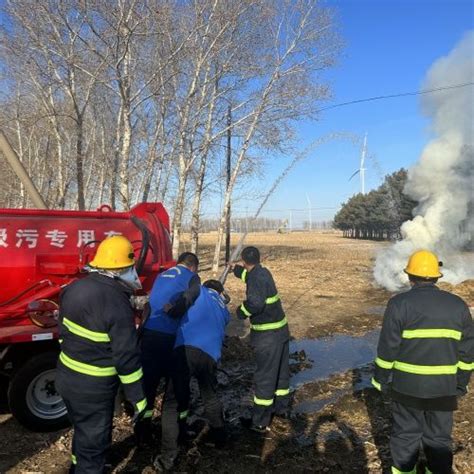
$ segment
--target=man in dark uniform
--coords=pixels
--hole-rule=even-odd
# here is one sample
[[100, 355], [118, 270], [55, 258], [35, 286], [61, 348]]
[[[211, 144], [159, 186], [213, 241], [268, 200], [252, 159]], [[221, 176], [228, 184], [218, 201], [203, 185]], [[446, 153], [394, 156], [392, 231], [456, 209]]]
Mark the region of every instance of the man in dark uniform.
[[180, 321], [177, 333], [175, 347], [173, 354], [173, 371], [172, 376], [173, 386], [178, 406], [173, 406], [175, 416], [166, 416], [171, 412], [168, 400], [165, 399], [164, 414], [162, 420], [162, 449], [154, 464], [159, 471], [163, 471], [172, 467], [178, 453], [178, 439], [179, 433], [186, 429], [185, 421], [188, 414], [190, 399], [190, 383], [191, 377], [196, 377], [200, 392], [205, 408], [205, 413], [210, 426], [209, 439], [217, 446], [223, 446], [226, 440], [222, 405], [217, 395], [217, 381], [216, 376], [217, 364], [220, 359], [223, 341], [225, 336], [225, 328], [229, 321], [230, 317], [226, 304], [230, 301], [224, 291], [223, 285], [218, 280], [208, 280], [202, 285], [199, 296]]
[[133, 290], [141, 287], [134, 265], [134, 255], [131, 243], [124, 236], [114, 236], [105, 240], [99, 245], [95, 257], [90, 264], [88, 276], [69, 285], [62, 292], [60, 298], [60, 331], [61, 351], [57, 368], [56, 387], [63, 398], [74, 429], [71, 472], [88, 474], [104, 472], [106, 453], [111, 444], [112, 424], [115, 398], [121, 381], [127, 399], [133, 404], [135, 421], [144, 413], [146, 402], [142, 387], [142, 371], [133, 311], [129, 299]]
[[392, 399], [393, 427], [390, 443], [393, 464], [392, 473], [415, 473], [420, 445], [422, 445], [427, 459], [427, 473], [439, 474], [452, 473], [452, 440], [453, 412], [457, 407], [457, 397], [465, 394], [473, 366], [474, 354], [474, 326], [468, 307], [462, 299], [448, 292], [440, 290], [435, 284], [442, 275], [437, 257], [431, 252], [422, 249], [411, 256], [405, 269], [412, 287], [410, 291], [399, 294], [390, 299], [386, 309], [375, 362], [375, 373], [372, 383], [377, 389], [390, 395]]
[[184, 252], [179, 256], [176, 266], [160, 274], [155, 281], [150, 296], [150, 315], [144, 327], [141, 340], [142, 361], [144, 376], [144, 387], [147, 400], [147, 408], [143, 419], [137, 426], [136, 432], [139, 439], [151, 440], [151, 421], [157, 390], [161, 380], [166, 380], [165, 396], [168, 400], [168, 408], [176, 403], [171, 385], [168, 384], [172, 359], [172, 354], [180, 318], [194, 302], [200, 293], [200, 279], [197, 274], [199, 262], [197, 256], [190, 252]]
[[246, 299], [237, 310], [237, 316], [241, 319], [250, 318], [251, 336], [251, 344], [255, 353], [257, 366], [254, 378], [255, 392], [252, 420], [242, 419], [242, 424], [258, 432], [265, 432], [269, 427], [273, 415], [286, 416], [289, 402], [289, 333], [287, 321], [271, 272], [260, 264], [260, 253], [256, 247], [245, 247], [241, 254], [243, 265], [234, 265], [234, 275], [246, 283]]

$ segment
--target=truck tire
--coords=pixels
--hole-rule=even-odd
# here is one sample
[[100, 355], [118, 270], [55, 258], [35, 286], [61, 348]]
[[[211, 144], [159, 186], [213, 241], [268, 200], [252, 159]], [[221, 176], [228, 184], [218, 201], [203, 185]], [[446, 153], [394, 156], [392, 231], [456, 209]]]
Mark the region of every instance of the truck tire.
[[32, 431], [43, 432], [55, 431], [66, 427], [70, 424], [64, 403], [54, 386], [56, 368], [58, 353], [52, 351], [35, 355], [24, 363], [13, 375], [10, 381], [8, 391], [8, 403], [13, 416], [24, 426]]

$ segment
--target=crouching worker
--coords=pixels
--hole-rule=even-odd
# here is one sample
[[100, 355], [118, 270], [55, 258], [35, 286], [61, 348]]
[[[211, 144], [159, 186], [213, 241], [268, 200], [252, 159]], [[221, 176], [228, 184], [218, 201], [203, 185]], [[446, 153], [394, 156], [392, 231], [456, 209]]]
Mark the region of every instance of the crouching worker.
[[210, 426], [209, 439], [218, 447], [223, 447], [226, 440], [222, 405], [216, 392], [217, 386], [216, 372], [217, 364], [220, 359], [222, 346], [225, 335], [225, 330], [230, 318], [229, 312], [226, 306], [229, 300], [222, 284], [216, 280], [208, 280], [202, 285], [199, 296], [181, 320], [178, 328], [173, 356], [173, 369], [172, 378], [175, 400], [169, 393], [165, 394], [162, 419], [162, 444], [161, 455], [156, 458], [154, 465], [158, 471], [164, 471], [172, 467], [178, 453], [178, 443], [179, 433], [183, 434], [186, 428], [186, 420], [189, 411], [190, 397], [190, 383], [191, 377], [195, 377], [198, 383], [201, 396], [205, 409], [205, 414]]
[[141, 346], [145, 394], [147, 398], [147, 408], [143, 420], [137, 425], [135, 430], [139, 443], [143, 441], [152, 442], [151, 422], [156, 395], [161, 381], [165, 380], [165, 391], [169, 400], [173, 395], [173, 387], [169, 382], [173, 350], [180, 319], [200, 294], [201, 281], [197, 273], [199, 264], [196, 254], [185, 252], [178, 257], [177, 265], [160, 274], [155, 281], [150, 296], [150, 304], [151, 312], [142, 332]]
[[284, 417], [288, 416], [289, 394], [289, 332], [287, 320], [271, 272], [260, 264], [260, 254], [258, 249], [254, 247], [245, 247], [241, 254], [243, 265], [234, 265], [234, 275], [246, 283], [246, 299], [237, 310], [237, 316], [241, 319], [249, 319], [251, 328], [250, 341], [256, 355], [256, 371], [254, 377], [255, 392], [252, 419], [241, 418], [242, 425], [262, 434], [268, 430], [273, 415]]
[[390, 395], [392, 402], [393, 424], [390, 446], [393, 463], [392, 473], [415, 473], [420, 445], [422, 445], [427, 459], [427, 472], [434, 474], [452, 473], [452, 442], [453, 412], [457, 407], [457, 397], [465, 394], [473, 366], [474, 352], [474, 325], [467, 305], [461, 298], [438, 288], [435, 284], [442, 275], [437, 257], [429, 251], [421, 250], [412, 254], [405, 269], [411, 284], [411, 290], [397, 295], [389, 300], [385, 313], [375, 363], [375, 373], [372, 383], [377, 389]]
[[124, 236], [113, 236], [102, 242], [88, 268], [89, 275], [67, 286], [62, 292], [60, 298], [60, 330], [61, 350], [57, 369], [56, 386], [66, 405], [74, 430], [72, 445], [72, 463], [70, 473], [103, 473], [105, 466], [107, 452], [111, 444], [112, 426], [115, 398], [121, 381], [126, 397], [134, 407], [134, 422], [144, 414], [146, 401], [142, 387], [142, 371], [133, 311], [129, 299], [133, 291], [142, 287], [135, 269], [133, 247]]

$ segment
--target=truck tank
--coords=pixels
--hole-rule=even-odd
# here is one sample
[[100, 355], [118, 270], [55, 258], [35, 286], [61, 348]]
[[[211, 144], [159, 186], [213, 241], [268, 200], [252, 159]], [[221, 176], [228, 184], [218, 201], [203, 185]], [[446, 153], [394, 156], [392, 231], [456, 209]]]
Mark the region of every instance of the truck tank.
[[157, 274], [173, 265], [169, 232], [169, 216], [161, 203], [140, 203], [127, 212], [114, 212], [107, 204], [94, 211], [49, 210], [37, 209], [0, 209], [0, 374], [8, 379], [8, 402], [13, 415], [24, 425], [30, 429], [44, 431], [60, 428], [67, 423], [66, 411], [63, 402], [54, 389], [54, 378], [57, 355], [59, 351], [57, 318], [59, 293], [64, 286], [85, 275], [84, 267], [91, 260], [100, 241], [109, 236], [122, 234], [131, 241], [134, 247], [138, 273], [142, 282], [143, 290], [138, 296], [145, 296], [150, 291]]

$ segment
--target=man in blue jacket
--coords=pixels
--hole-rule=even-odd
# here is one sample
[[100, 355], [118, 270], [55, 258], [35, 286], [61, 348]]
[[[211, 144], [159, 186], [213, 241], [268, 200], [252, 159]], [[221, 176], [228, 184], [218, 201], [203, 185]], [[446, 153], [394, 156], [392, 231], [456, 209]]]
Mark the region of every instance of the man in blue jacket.
[[[143, 421], [137, 427], [136, 432], [139, 439], [150, 438], [151, 419], [158, 386], [161, 380], [165, 379], [167, 387], [170, 374], [171, 360], [180, 318], [196, 300], [200, 292], [200, 279], [197, 274], [199, 262], [196, 255], [186, 251], [179, 256], [176, 266], [160, 274], [155, 281], [150, 296], [150, 315], [144, 326], [141, 344], [144, 390], [147, 401], [147, 405]], [[170, 386], [167, 391], [172, 391]]]
[[226, 440], [222, 406], [216, 392], [217, 385], [216, 374], [217, 363], [220, 359], [222, 346], [225, 335], [225, 330], [230, 318], [229, 312], [226, 305], [229, 301], [222, 284], [216, 280], [208, 280], [201, 287], [199, 296], [180, 321], [176, 337], [175, 348], [173, 354], [173, 369], [172, 378], [176, 403], [174, 399], [170, 398], [168, 392], [165, 397], [162, 421], [162, 444], [161, 455], [157, 457], [154, 464], [158, 471], [163, 471], [172, 467], [178, 452], [178, 433], [183, 430], [189, 410], [190, 394], [190, 377], [195, 377], [198, 383], [206, 414], [211, 429], [210, 438], [217, 444]]

